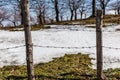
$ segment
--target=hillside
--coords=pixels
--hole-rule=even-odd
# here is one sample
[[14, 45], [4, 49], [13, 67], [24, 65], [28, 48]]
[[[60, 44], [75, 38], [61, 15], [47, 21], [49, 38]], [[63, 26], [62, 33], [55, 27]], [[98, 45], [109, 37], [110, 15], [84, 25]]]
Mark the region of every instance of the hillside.
[[[70, 21], [64, 21], [57, 23], [56, 22], [52, 24], [65, 24], [63, 25], [72, 24], [81, 24], [86, 25], [91, 24], [95, 24], [96, 20], [96, 18], [94, 17], [90, 17], [86, 19], [81, 19]], [[116, 24], [120, 24], [120, 15], [105, 15], [103, 19], [104, 23], [104, 25], [111, 24], [112, 23]]]
[[[90, 17], [86, 19], [81, 19], [69, 21], [67, 21], [55, 22], [47, 24], [48, 25], [85, 25], [87, 27], [95, 27], [96, 23], [95, 25], [96, 21], [96, 18], [94, 17]], [[105, 15], [103, 21], [103, 27], [110, 26], [108, 25], [120, 24], [120, 15]], [[15, 31], [23, 31], [24, 30], [22, 26], [15, 26], [17, 27], [11, 26], [7, 26], [5, 27], [0, 27], [0, 30], [4, 30]], [[37, 25], [32, 25], [31, 30], [33, 31], [43, 29], [49, 29], [50, 27], [51, 26]]]

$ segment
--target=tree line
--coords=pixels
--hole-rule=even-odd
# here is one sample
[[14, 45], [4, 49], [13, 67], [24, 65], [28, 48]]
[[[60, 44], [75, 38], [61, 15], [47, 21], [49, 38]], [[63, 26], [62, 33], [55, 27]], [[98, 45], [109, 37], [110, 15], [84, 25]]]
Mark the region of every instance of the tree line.
[[[113, 14], [119, 15], [120, 13], [120, 0], [30, 0], [30, 9], [31, 15], [30, 13], [31, 20], [31, 24], [38, 24], [42, 25], [47, 23], [58, 22], [66, 20], [74, 20], [81, 19], [89, 17], [95, 17], [96, 15], [96, 9], [103, 9], [103, 13], [105, 16], [106, 12], [106, 11], [110, 10], [116, 13]], [[0, 24], [2, 27], [5, 21], [10, 22], [6, 25], [18, 26], [16, 25], [23, 25], [24, 19], [22, 18], [23, 16], [23, 14], [21, 10], [23, 9], [23, 5], [21, 1], [22, 0], [0, 0]]]

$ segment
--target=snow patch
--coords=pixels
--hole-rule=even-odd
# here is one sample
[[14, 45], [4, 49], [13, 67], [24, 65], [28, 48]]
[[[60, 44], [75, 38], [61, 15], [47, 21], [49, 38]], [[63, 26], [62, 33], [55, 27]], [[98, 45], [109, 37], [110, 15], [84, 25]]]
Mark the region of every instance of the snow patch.
[[[96, 46], [96, 33], [94, 28], [86, 28], [85, 26], [75, 25], [53, 25], [51, 29], [42, 30], [36, 31], [32, 31], [32, 38], [34, 45], [45, 46], [50, 46], [67, 47], [83, 47]], [[68, 53], [69, 54], [73, 53], [75, 54], [79, 52], [81, 52], [85, 54], [91, 54], [90, 56], [94, 58], [96, 58], [96, 48], [92, 48], [76, 49], [68, 49], [52, 48], [38, 47], [34, 47], [34, 63], [45, 62], [51, 61], [53, 57], [58, 57], [63, 56], [63, 55]], [[18, 48], [12, 49], [0, 50], [0, 65], [1, 67], [7, 65], [18, 65], [25, 64], [26, 62], [26, 58], [25, 47], [20, 47]], [[25, 40], [24, 39], [24, 32], [22, 31], [13, 32], [5, 31], [0, 31], [0, 49], [17, 46], [24, 45]], [[111, 47], [115, 47], [120, 48], [120, 33], [119, 31], [115, 32], [113, 32], [117, 30], [115, 29], [120, 29], [120, 25], [116, 25], [118, 26], [112, 26], [104, 28], [103, 30], [108, 31], [114, 31], [112, 32], [103, 32], [103, 46]], [[110, 49], [103, 48], [104, 58], [104, 62], [110, 62], [119, 60], [120, 52], [120, 50]], [[104, 65], [104, 69], [109, 68], [118, 68], [120, 67], [119, 63], [105, 63]], [[93, 32], [86, 31], [82, 31], [83, 29], [86, 30], [93, 30]], [[96, 64], [95, 66], [96, 61], [93, 61], [94, 65], [93, 67], [95, 68]], [[56, 27], [61, 29], [55, 29]], [[71, 30], [73, 29], [78, 29], [76, 30]]]

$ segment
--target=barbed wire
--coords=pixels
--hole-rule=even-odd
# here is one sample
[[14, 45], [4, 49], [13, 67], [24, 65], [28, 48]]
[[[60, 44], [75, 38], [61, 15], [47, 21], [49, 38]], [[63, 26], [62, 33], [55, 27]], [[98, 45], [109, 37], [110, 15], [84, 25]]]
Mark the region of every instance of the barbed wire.
[[65, 47], [53, 46], [42, 46], [38, 45], [34, 45], [32, 46], [36, 47], [49, 48], [55, 48], [68, 49], [75, 49], [88, 48], [95, 48], [96, 46], [83, 47]]
[[120, 50], [120, 48], [110, 47], [103, 46], [103, 48], [111, 49]]
[[[102, 63], [106, 64], [115, 63], [120, 63], [120, 59], [118, 58], [110, 58], [106, 57], [105, 59], [105, 56]], [[100, 63], [102, 62], [97, 62], [97, 60], [95, 58], [92, 60], [94, 64]]]
[[[120, 61], [105, 61], [101, 63], [106, 64], [111, 64], [116, 63], [120, 63]], [[98, 64], [95, 62], [96, 63], [91, 63], [94, 65]]]
[[25, 45], [21, 45], [19, 46], [9, 47], [1, 49], [0, 50], [5, 50], [18, 48], [23, 47], [25, 47]]
[[[96, 46], [92, 46], [84, 47], [77, 47], [65, 46], [67, 47], [61, 46], [48, 46], [36, 45], [31, 45], [34, 47], [49, 48], [54, 48], [67, 49], [83, 49], [87, 48], [91, 49], [92, 48], [96, 48]], [[8, 47], [6, 48], [0, 49], [1, 50], [13, 49], [16, 48], [25, 47], [27, 45], [21, 45], [19, 46]], [[102, 46], [103, 48], [110, 49], [120, 50], [120, 48], [110, 47]]]
[[[67, 49], [83, 49], [90, 48], [88, 49], [95, 48], [96, 48], [96, 46], [82, 47], [69, 47], [71, 46], [66, 47], [54, 46], [45, 46], [35, 45], [31, 45], [34, 47], [47, 48], [54, 48]], [[25, 45], [21, 45], [19, 46], [9, 47], [1, 49], [0, 50], [5, 50], [18, 48], [27, 46]], [[108, 61], [104, 61], [103, 63], [105, 64], [116, 63], [120, 63], [120, 60], [116, 59], [118, 60], [114, 60], [110, 61], [112, 60]], [[101, 46], [104, 48], [118, 50], [120, 50], [120, 48], [110, 47]], [[92, 55], [90, 54], [95, 55], [95, 53], [87, 52], [83, 52], [81, 53], [86, 53]], [[94, 66], [96, 64], [95, 62]]]
[[[34, 45], [32, 46], [36, 47], [49, 48], [55, 48], [68, 49], [78, 49], [91, 48], [96, 48], [96, 46], [92, 46], [84, 47], [73, 47], [67, 46], [69, 47], [65, 47], [61, 46], [63, 47], [57, 46], [44, 46], [38, 45]], [[120, 50], [120, 48], [111, 47], [101, 46], [104, 48], [111, 49]]]
[[108, 61], [106, 62], [102, 62], [106, 64], [109, 63], [120, 63], [120, 61]]

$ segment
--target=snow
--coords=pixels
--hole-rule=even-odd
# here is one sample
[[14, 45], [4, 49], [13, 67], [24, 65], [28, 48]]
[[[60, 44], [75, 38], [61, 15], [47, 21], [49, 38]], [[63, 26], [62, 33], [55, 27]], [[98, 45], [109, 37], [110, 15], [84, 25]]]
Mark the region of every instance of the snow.
[[[34, 31], [32, 31], [32, 37], [33, 43], [34, 45], [43, 46], [47, 46], [66, 47], [85, 47], [96, 46], [96, 33], [94, 28], [87, 28], [83, 25], [51, 25], [52, 28], [50, 29]], [[20, 46], [25, 44], [24, 36], [24, 32], [22, 31], [11, 32], [7, 31], [0, 31], [0, 66], [13, 65], [21, 65], [26, 63], [26, 58], [25, 47], [21, 47], [10, 49], [4, 49], [7, 48], [16, 46]], [[45, 62], [51, 61], [53, 59], [51, 58], [63, 56], [65, 54], [76, 54], [79, 52], [83, 53], [84, 54], [90, 54], [90, 57], [96, 58], [96, 47], [90, 48], [71, 49], [53, 48], [39, 47], [35, 47], [33, 48], [34, 54], [34, 63]], [[109, 47], [120, 48], [120, 33], [119, 31], [115, 32], [117, 30], [115, 29], [120, 29], [120, 25], [113, 25], [115, 26], [110, 26], [106, 28], [103, 29], [105, 32], [103, 32], [103, 46]], [[120, 49], [116, 50], [117, 49], [113, 49], [103, 48], [104, 62], [107, 62], [105, 63], [104, 64], [104, 69], [111, 68], [118, 68], [120, 67], [119, 60], [120, 53]], [[97, 67], [96, 66], [96, 60], [92, 61], [94, 65], [93, 68]], [[112, 32], [106, 32], [107, 31], [114, 31]], [[111, 62], [116, 62], [114, 63], [109, 63]], [[92, 31], [89, 31], [90, 29]], [[87, 29], [88, 31], [86, 31]]]

